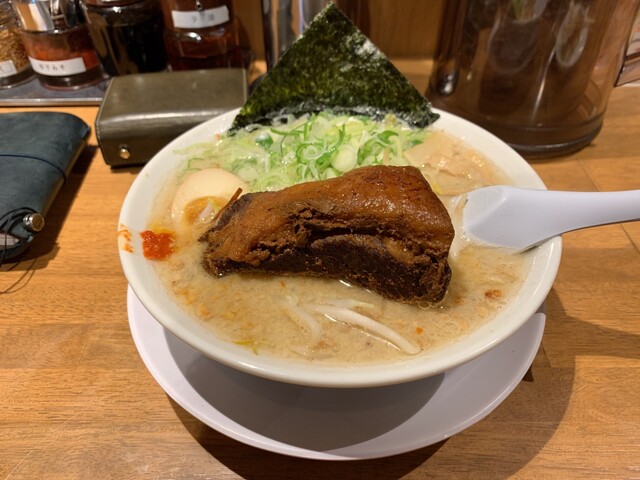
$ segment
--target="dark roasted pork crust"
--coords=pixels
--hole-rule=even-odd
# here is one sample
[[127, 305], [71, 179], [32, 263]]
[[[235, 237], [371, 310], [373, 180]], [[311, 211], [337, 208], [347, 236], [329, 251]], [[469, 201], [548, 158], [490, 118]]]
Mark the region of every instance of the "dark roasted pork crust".
[[373, 166], [360, 168], [334, 179], [296, 185], [277, 192], [263, 192], [244, 195], [224, 208], [214, 226], [200, 238], [207, 243], [202, 264], [213, 275], [220, 276], [235, 272], [260, 272], [287, 275], [306, 275], [336, 277], [369, 289], [389, 298], [410, 303], [439, 301], [444, 297], [451, 275], [447, 259], [454, 232], [448, 213], [419, 171], [412, 167]]

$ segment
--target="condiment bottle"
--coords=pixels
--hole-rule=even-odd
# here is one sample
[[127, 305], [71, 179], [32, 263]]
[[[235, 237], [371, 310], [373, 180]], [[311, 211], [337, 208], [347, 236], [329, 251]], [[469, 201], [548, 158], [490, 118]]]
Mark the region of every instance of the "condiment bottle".
[[93, 43], [105, 71], [112, 76], [128, 74], [161, 71], [167, 69], [167, 58], [163, 38], [164, 29], [162, 12], [159, 0], [82, 0], [81, 4], [87, 20]]
[[243, 67], [243, 54], [240, 46], [238, 21], [234, 18], [231, 0], [162, 0], [162, 5], [165, 21], [165, 38], [171, 70], [182, 70], [216, 68], [238, 68]]
[[87, 26], [77, 0], [15, 0], [13, 6], [22, 27], [21, 35], [31, 66], [44, 86], [56, 89], [74, 89], [101, 81], [103, 75], [97, 55], [93, 47]]
[[9, 1], [7, 0], [0, 0], [0, 88], [8, 88], [23, 83], [33, 77], [34, 73], [30, 66], [29, 61], [20, 37], [20, 28]]

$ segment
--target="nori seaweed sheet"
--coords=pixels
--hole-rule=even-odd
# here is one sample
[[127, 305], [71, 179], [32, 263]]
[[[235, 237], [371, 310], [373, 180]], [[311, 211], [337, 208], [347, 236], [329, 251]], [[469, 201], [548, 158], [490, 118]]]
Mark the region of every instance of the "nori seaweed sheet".
[[333, 4], [329, 4], [312, 22], [299, 39], [285, 52], [277, 63], [263, 78], [251, 94], [232, 124], [231, 131], [255, 123], [269, 124], [274, 118], [287, 114], [299, 115], [327, 110], [337, 113], [359, 114], [380, 118], [389, 113], [394, 114], [412, 126], [423, 127], [435, 121], [439, 116], [431, 110], [431, 105], [403, 75], [394, 67], [383, 53]]

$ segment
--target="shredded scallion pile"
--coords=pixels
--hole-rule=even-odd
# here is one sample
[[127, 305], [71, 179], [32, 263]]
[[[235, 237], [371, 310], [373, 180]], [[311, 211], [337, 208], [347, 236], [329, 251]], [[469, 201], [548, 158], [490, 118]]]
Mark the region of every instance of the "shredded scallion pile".
[[373, 165], [407, 165], [402, 152], [423, 142], [428, 134], [424, 129], [411, 128], [393, 116], [387, 116], [383, 121], [376, 121], [366, 117], [320, 113], [297, 118], [287, 116], [277, 119], [272, 126], [252, 125], [231, 135], [224, 134], [216, 142], [197, 144], [181, 152], [187, 159], [186, 173], [204, 168], [217, 167], [230, 171], [244, 180], [250, 187], [251, 191], [262, 191], [277, 190], [296, 183], [332, 178], [358, 167]]

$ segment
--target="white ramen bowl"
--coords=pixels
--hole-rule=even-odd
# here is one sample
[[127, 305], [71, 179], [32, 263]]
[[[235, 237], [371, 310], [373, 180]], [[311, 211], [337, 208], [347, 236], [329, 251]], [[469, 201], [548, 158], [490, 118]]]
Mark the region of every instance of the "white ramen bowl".
[[[126, 197], [120, 214], [120, 228], [127, 228], [131, 234], [128, 248], [120, 248], [120, 258], [125, 275], [135, 294], [150, 313], [163, 327], [203, 354], [224, 364], [249, 373], [274, 380], [303, 385], [323, 387], [367, 387], [389, 385], [416, 380], [441, 373], [474, 359], [502, 342], [520, 328], [536, 311], [544, 301], [554, 282], [561, 256], [561, 237], [553, 238], [536, 248], [531, 269], [519, 293], [494, 317], [475, 330], [449, 345], [404, 360], [385, 364], [337, 367], [289, 360], [254, 354], [251, 350], [220, 339], [213, 330], [187, 313], [166, 290], [149, 260], [143, 257], [139, 233], [147, 228], [150, 209], [163, 186], [184, 160], [184, 156], [174, 153], [196, 143], [214, 140], [216, 134], [229, 128], [237, 110], [209, 120], [185, 133], [166, 146], [141, 170]], [[439, 110], [441, 116], [433, 128], [443, 130], [458, 138], [490, 159], [508, 175], [515, 184], [523, 187], [545, 189], [544, 184], [528, 163], [510, 147], [496, 137], [470, 122]]]

